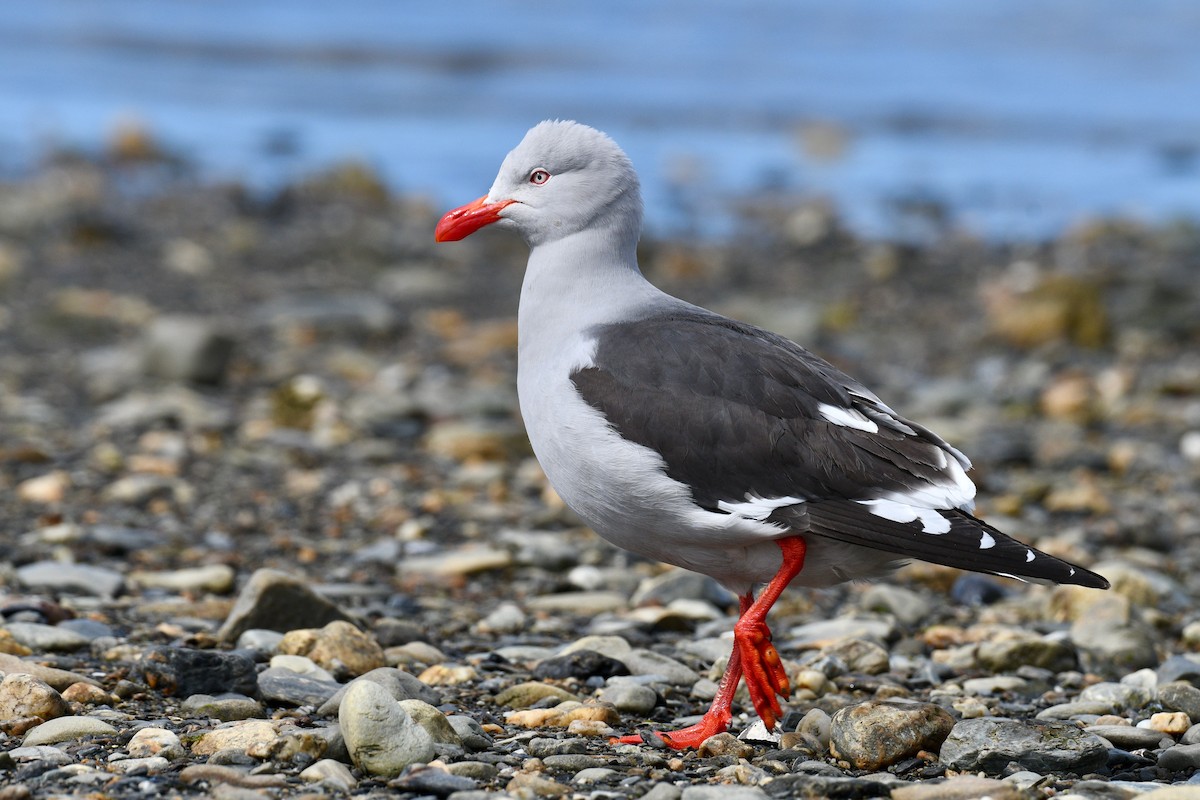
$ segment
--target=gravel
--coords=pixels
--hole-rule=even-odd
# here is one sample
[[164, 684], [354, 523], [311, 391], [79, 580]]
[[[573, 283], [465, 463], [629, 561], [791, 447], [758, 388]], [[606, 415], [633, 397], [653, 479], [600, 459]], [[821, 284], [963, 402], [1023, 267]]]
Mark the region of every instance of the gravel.
[[858, 241], [834, 225], [799, 244], [782, 230], [795, 205], [750, 209], [729, 241], [641, 243], [646, 272], [666, 290], [753, 321], [792, 320], [812, 346], [977, 459], [981, 514], [1001, 528], [1110, 576], [1112, 592], [1030, 585], [923, 564], [906, 565], [885, 583], [788, 593], [771, 620], [794, 689], [780, 731], [765, 733], [739, 695], [732, 732], [694, 752], [609, 743], [610, 736], [690, 725], [715, 693], [738, 601], [712, 582], [616, 551], [585, 529], [547, 485], [523, 435], [515, 393], [515, 313], [524, 253], [519, 243], [484, 235], [445, 249], [432, 245], [435, 209], [385, 192], [361, 167], [309, 177], [273, 196], [161, 174], [154, 163], [116, 167], [64, 155], [0, 189], [0, 244], [21, 266], [0, 279], [0, 792], [5, 800], [50, 795], [289, 797], [318, 792], [473, 800], [499, 796], [721, 800], [773, 797], [1123, 797], [1190, 781], [1200, 767], [1200, 466], [1195, 443], [1200, 426], [1200, 226], [1187, 222], [1152, 228], [1121, 220], [1091, 222], [1048, 242], [994, 244], [955, 234], [919, 245]]

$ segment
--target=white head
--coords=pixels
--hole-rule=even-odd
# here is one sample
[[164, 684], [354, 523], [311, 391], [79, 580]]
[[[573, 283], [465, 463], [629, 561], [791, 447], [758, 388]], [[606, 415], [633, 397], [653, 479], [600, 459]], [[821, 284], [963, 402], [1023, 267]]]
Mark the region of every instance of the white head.
[[629, 159], [609, 136], [592, 128], [572, 121], [543, 121], [528, 131], [523, 140], [504, 160], [488, 195], [447, 213], [438, 224], [435, 235], [438, 242], [459, 240], [490, 223], [517, 231], [531, 247], [563, 238], [585, 229], [606, 228], [635, 242], [641, 231], [642, 207], [638, 178]]

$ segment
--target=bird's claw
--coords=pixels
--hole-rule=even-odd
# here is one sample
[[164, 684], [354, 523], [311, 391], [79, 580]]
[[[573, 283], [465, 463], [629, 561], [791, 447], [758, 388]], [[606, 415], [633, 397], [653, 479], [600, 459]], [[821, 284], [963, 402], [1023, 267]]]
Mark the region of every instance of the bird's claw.
[[788, 698], [790, 694], [790, 683], [778, 652], [771, 641], [770, 631], [764, 623], [749, 619], [742, 619], [734, 628], [734, 646], [740, 653], [748, 693], [756, 712], [770, 731], [784, 715], [778, 698]]

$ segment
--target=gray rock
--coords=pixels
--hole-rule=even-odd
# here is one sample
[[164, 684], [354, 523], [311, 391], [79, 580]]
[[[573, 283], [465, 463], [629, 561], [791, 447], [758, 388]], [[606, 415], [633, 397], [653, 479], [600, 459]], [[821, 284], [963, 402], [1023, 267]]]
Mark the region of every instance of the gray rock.
[[355, 679], [340, 689], [319, 707], [317, 713], [322, 716], [332, 716], [337, 714], [341, 703], [349, 687], [360, 681], [368, 681], [382, 686], [395, 700], [416, 699], [435, 706], [442, 702], [441, 694], [435, 689], [423, 683], [411, 674], [396, 668], [385, 667], [372, 670]]
[[91, 735], [113, 735], [118, 732], [113, 726], [97, 718], [84, 716], [63, 716], [45, 722], [29, 731], [22, 742], [25, 747], [35, 747], [41, 745], [50, 745], [74, 740]]
[[152, 775], [161, 773], [171, 768], [172, 762], [167, 757], [155, 755], [156, 756], [132, 757], [108, 762], [108, 768], [114, 771], [127, 773], [136, 771], [140, 774]]
[[885, 583], [879, 583], [871, 586], [861, 597], [861, 606], [865, 611], [890, 613], [899, 621], [906, 625], [915, 625], [931, 613], [932, 605], [926, 597], [914, 591], [903, 587]]
[[1082, 666], [1091, 671], [1116, 677], [1143, 668], [1156, 666], [1159, 662], [1156, 654], [1157, 638], [1151, 628], [1136, 618], [1124, 623], [1103, 619], [1085, 618], [1072, 623], [1071, 638], [1079, 649]]
[[1200, 768], [1200, 744], [1180, 744], [1166, 749], [1158, 756], [1157, 767], [1172, 772], [1190, 771]]
[[584, 754], [558, 754], [547, 756], [542, 759], [547, 768], [558, 771], [574, 773], [584, 769], [604, 766], [608, 763], [605, 758]]
[[464, 714], [451, 714], [447, 718], [465, 748], [471, 751], [483, 751], [489, 749], [492, 743], [492, 737], [484, 731], [480, 723], [471, 717]]
[[202, 317], [182, 315], [165, 315], [157, 318], [145, 330], [142, 343], [142, 366], [147, 375], [166, 379], [212, 384], [219, 383], [223, 378], [234, 348], [234, 340], [216, 321]]
[[132, 392], [103, 406], [96, 414], [97, 427], [114, 429], [144, 429], [160, 423], [176, 424], [189, 431], [225, 430], [234, 424], [235, 416], [230, 404], [200, 394], [181, 385], [176, 385], [156, 392]]
[[403, 776], [390, 782], [388, 787], [420, 796], [430, 796], [445, 797], [458, 792], [471, 791], [478, 788], [478, 783], [473, 779], [464, 775], [454, 774], [443, 768], [418, 766], [405, 772]]
[[698, 673], [680, 662], [667, 656], [642, 648], [635, 648], [617, 658], [629, 668], [630, 673], [634, 675], [659, 675], [667, 683], [672, 685], [689, 686], [701, 678]]
[[953, 769], [961, 770], [998, 772], [1013, 762], [1026, 769], [1038, 772], [1070, 772], [1082, 774], [1100, 769], [1107, 763], [1108, 747], [1103, 740], [1072, 725], [1054, 722], [1028, 723], [1009, 719], [980, 718], [958, 721], [942, 746], [940, 756], [942, 762]]
[[684, 788], [681, 795], [681, 800], [767, 800], [768, 796], [763, 790], [756, 787], [725, 785], [692, 785]]
[[1019, 694], [1026, 692], [1029, 688], [1029, 682], [1023, 678], [1013, 675], [998, 675], [969, 679], [962, 681], [962, 688], [967, 695], [990, 695], [1008, 692]]
[[1114, 709], [1114, 705], [1110, 702], [1098, 701], [1085, 702], [1077, 701], [1055, 705], [1042, 710], [1036, 715], [1038, 720], [1065, 720], [1079, 717], [1098, 716], [1111, 713]]
[[314, 592], [308, 584], [285, 573], [270, 569], [259, 569], [251, 577], [242, 590], [218, 634], [223, 641], [234, 641], [246, 630], [261, 628], [284, 632], [302, 628], [319, 628], [335, 620], [355, 621], [334, 604]]
[[1165, 709], [1184, 712], [1193, 720], [1200, 720], [1200, 689], [1187, 682], [1177, 681], [1160, 685], [1157, 691], [1157, 698]]
[[239, 650], [249, 651], [266, 656], [274, 655], [283, 639], [284, 632], [257, 628], [244, 630], [237, 638], [235, 648]]
[[584, 739], [576, 738], [561, 739], [536, 737], [526, 743], [525, 749], [529, 756], [544, 759], [549, 756], [564, 754], [582, 754], [587, 752], [588, 746]]
[[271, 667], [258, 674], [257, 679], [258, 692], [266, 701], [298, 706], [321, 706], [345, 687], [333, 680], [324, 680], [319, 677], [303, 674], [279, 667]]
[[662, 574], [645, 579], [640, 583], [630, 600], [630, 604], [635, 606], [648, 605], [657, 605], [666, 606], [674, 600], [683, 599], [705, 600], [719, 607], [735, 606], [738, 601], [736, 596], [710, 577], [679, 568], [674, 568]]
[[32, 590], [54, 593], [87, 595], [112, 598], [117, 595], [124, 587], [124, 578], [120, 573], [106, 568], [87, 565], [52, 561], [39, 561], [21, 567], [16, 570], [17, 578], [23, 586]]
[[[1107, 703], [1113, 708], [1121, 708], [1134, 710], [1142, 708], [1152, 699], [1153, 693], [1142, 687], [1123, 683], [1107, 682], [1101, 682], [1084, 688], [1079, 697], [1080, 702], [1090, 702]], [[1198, 697], [1200, 697], [1200, 690], [1195, 690]]]
[[870, 640], [854, 638], [847, 638], [824, 648], [820, 651], [822, 656], [838, 659], [845, 664], [848, 671], [873, 675], [881, 674], [889, 669], [890, 659], [888, 651], [880, 645]]
[[659, 703], [658, 693], [648, 686], [637, 685], [626, 682], [612, 682], [602, 691], [599, 699], [604, 702], [612, 704], [618, 711], [643, 717], [649, 715]]
[[153, 648], [144, 653], [138, 665], [148, 685], [164, 694], [185, 697], [195, 694], [206, 694], [232, 692], [249, 695], [257, 693], [256, 665], [247, 656], [233, 652], [162, 646]]
[[30, 622], [10, 622], [3, 626], [14, 640], [36, 651], [58, 651], [69, 652], [87, 647], [90, 642], [88, 638], [67, 628]]
[[584, 785], [606, 781], [619, 774], [616, 770], [605, 767], [593, 767], [584, 769], [575, 773], [572, 779], [572, 783]]
[[0, 673], [32, 675], [60, 692], [73, 684], [82, 682], [94, 686], [100, 685], [97, 681], [89, 677], [70, 671], [45, 666], [34, 661], [27, 661], [7, 653], [0, 652]]
[[180, 706], [185, 713], [199, 717], [205, 717], [227, 722], [253, 718], [261, 718], [266, 716], [263, 706], [256, 700], [248, 696], [232, 693], [226, 693], [219, 695], [195, 694], [186, 698]]
[[33, 746], [20, 746], [8, 751], [7, 755], [17, 764], [25, 764], [35, 762], [40, 762], [52, 766], [60, 766], [74, 762], [71, 756], [59, 748], [48, 745], [37, 745]]
[[830, 728], [830, 751], [836, 758], [847, 761], [856, 769], [878, 770], [924, 750], [936, 750], [946, 738], [955, 724], [952, 716], [938, 705], [895, 699], [879, 701], [870, 701], [840, 709], [833, 715]]
[[1171, 737], [1155, 730], [1128, 725], [1093, 725], [1085, 728], [1086, 732], [1102, 737], [1117, 747], [1125, 750], [1148, 749], [1157, 749], [1161, 747], [1174, 745], [1174, 741]]
[[642, 796], [641, 800], [681, 800], [682, 788], [673, 784], [665, 782], [659, 782], [654, 785]]
[[840, 617], [840, 618], [813, 622], [791, 628], [787, 633], [792, 641], [787, 646], [836, 641], [845, 638], [864, 638], [882, 642], [889, 641], [896, 637], [897, 629], [893, 620], [875, 617]]
[[136, 759], [158, 756], [167, 759], [175, 759], [184, 757], [186, 752], [179, 738], [174, 732], [164, 728], [151, 726], [141, 728], [136, 731], [129, 741], [126, 748], [130, 757]]
[[434, 742], [425, 729], [412, 720], [396, 700], [379, 684], [365, 680], [359, 680], [350, 685], [339, 708], [339, 724], [353, 763], [367, 774], [382, 777], [395, 777], [412, 764], [430, 762], [435, 756]]
[[1172, 655], [1158, 665], [1156, 671], [1158, 679], [1160, 685], [1177, 681], [1184, 681], [1193, 685], [1200, 683], [1200, 658], [1194, 658], [1188, 655]]
[[436, 745], [451, 745], [458, 748], [462, 748], [462, 741], [454, 727], [443, 713], [433, 706], [420, 700], [414, 699], [397, 700], [400, 706], [414, 722], [424, 728]]

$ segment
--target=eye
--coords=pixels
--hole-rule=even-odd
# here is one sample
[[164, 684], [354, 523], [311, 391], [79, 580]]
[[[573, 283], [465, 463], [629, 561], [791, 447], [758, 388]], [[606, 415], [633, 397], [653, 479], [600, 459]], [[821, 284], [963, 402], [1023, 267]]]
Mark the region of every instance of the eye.
[[549, 172], [544, 169], [539, 168], [534, 170], [530, 173], [529, 180], [530, 183], [536, 185], [543, 185], [549, 180], [551, 176]]

